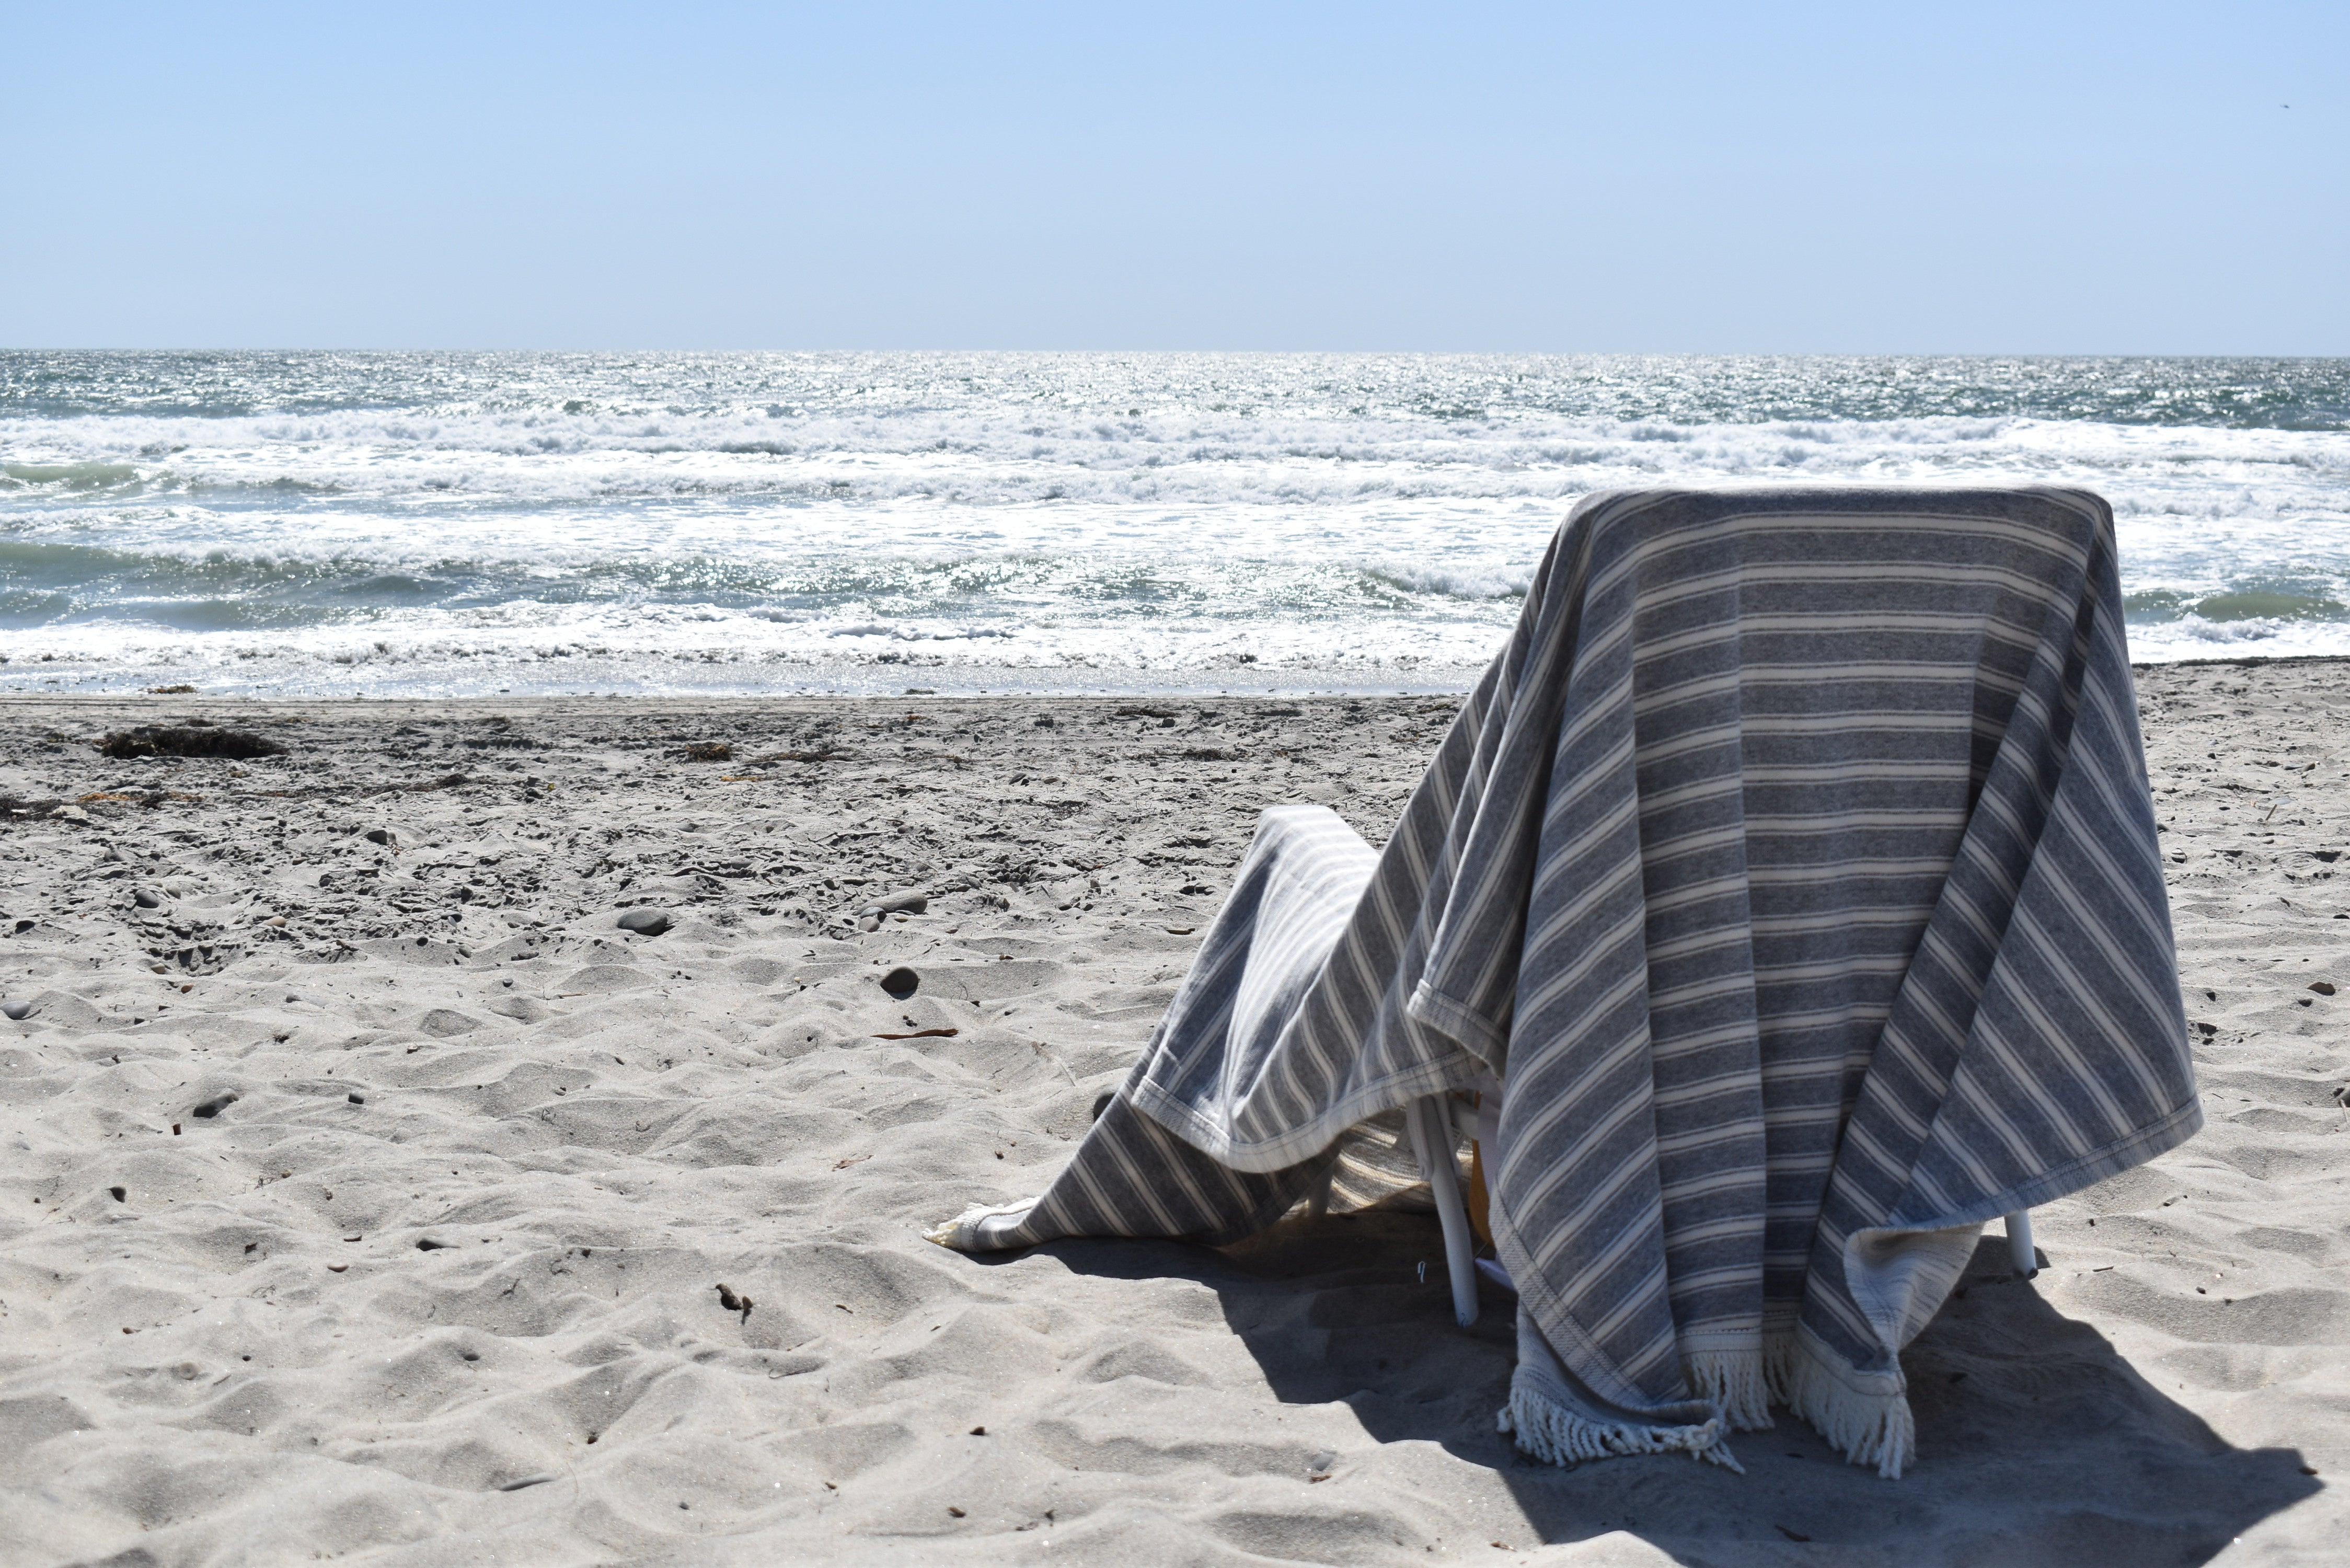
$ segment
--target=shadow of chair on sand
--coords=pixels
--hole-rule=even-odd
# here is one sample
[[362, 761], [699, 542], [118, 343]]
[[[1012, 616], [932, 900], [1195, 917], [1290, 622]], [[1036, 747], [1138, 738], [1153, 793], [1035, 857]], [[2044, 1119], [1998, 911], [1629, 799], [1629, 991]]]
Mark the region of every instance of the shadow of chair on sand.
[[1292, 1220], [1221, 1251], [1165, 1241], [1065, 1241], [1038, 1249], [1079, 1274], [1190, 1280], [1209, 1288], [1283, 1402], [1347, 1402], [1378, 1441], [1425, 1440], [1494, 1474], [1546, 1544], [1627, 1531], [1690, 1565], [1819, 1561], [2155, 1568], [2203, 1563], [2253, 1524], [2321, 1490], [2296, 1449], [2236, 1449], [2150, 1383], [2089, 1325], [2064, 1317], [2012, 1270], [1996, 1228], [1981, 1241], [1962, 1286], [1905, 1355], [1918, 1429], [1918, 1459], [1898, 1482], [1847, 1464], [1799, 1418], [1778, 1409], [1775, 1428], [1734, 1436], [1743, 1476], [1681, 1456], [1630, 1456], [1565, 1470], [1523, 1458], [1493, 1424], [1514, 1363], [1512, 1299], [1489, 1288], [1481, 1323], [1465, 1332], [1453, 1324], [1438, 1227], [1430, 1215], [1373, 1212]]

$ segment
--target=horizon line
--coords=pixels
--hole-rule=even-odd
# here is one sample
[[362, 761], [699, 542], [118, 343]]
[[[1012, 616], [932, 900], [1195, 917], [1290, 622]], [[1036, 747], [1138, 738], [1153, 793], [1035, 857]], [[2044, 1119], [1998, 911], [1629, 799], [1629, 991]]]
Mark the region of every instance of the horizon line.
[[2350, 352], [2234, 350], [1680, 349], [1355, 348], [1351, 348], [951, 347], [833, 347], [758, 348], [445, 346], [391, 348], [347, 345], [148, 346], [0, 345], [0, 355], [109, 354], [262, 355], [317, 354], [390, 355], [415, 354], [802, 356], [884, 354], [1203, 357], [1243, 356], [1301, 358], [1387, 356], [1563, 358], [1878, 359], [2098, 359], [2139, 360], [2219, 359], [2320, 360], [2350, 359]]

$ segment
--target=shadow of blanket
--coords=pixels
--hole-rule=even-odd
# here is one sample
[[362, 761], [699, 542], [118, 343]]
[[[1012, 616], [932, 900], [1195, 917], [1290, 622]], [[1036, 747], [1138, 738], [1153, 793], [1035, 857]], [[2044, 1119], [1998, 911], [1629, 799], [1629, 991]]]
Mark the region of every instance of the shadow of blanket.
[[1571, 1542], [1621, 1529], [1696, 1568], [1770, 1562], [2157, 1568], [2203, 1563], [2256, 1521], [2321, 1490], [2295, 1449], [2236, 1449], [2147, 1381], [2094, 1328], [2062, 1316], [2008, 1266], [2003, 1238], [1985, 1237], [1955, 1297], [1905, 1355], [1918, 1428], [1918, 1459], [1898, 1483], [1846, 1463], [1798, 1418], [1781, 1409], [1777, 1428], [1734, 1438], [1744, 1475], [1677, 1456], [1641, 1456], [1562, 1469], [1523, 1459], [1493, 1425], [1513, 1363], [1513, 1299], [1489, 1289], [1481, 1323], [1467, 1332], [1452, 1324], [1439, 1231], [1428, 1216], [1376, 1212], [1288, 1222], [1222, 1251], [1166, 1242], [1068, 1241], [1043, 1249], [1076, 1272], [1112, 1277], [1191, 1279], [1211, 1289], [1279, 1397], [1292, 1403], [1348, 1402], [1374, 1438], [1427, 1440], [1499, 1476], [1545, 1543]]

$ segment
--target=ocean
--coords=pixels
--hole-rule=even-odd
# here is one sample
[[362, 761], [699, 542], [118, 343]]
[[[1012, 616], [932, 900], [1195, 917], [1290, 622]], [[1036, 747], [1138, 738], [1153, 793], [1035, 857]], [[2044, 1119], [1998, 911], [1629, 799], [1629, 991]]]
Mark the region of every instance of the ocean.
[[1015, 353], [569, 354], [4, 352], [0, 367], [0, 691], [120, 692], [184, 682], [213, 695], [428, 696], [525, 693], [1438, 691], [1465, 688], [1503, 638], [1550, 535], [1576, 497], [1603, 487], [1729, 480], [2058, 483], [2093, 488], [2116, 506], [2133, 656], [2143, 660], [2350, 652], [2350, 360]]

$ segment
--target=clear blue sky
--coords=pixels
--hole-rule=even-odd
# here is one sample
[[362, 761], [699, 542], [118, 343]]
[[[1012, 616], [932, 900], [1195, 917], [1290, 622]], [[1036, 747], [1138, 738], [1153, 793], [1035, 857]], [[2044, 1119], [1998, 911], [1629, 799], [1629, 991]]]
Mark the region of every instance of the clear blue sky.
[[1, 0], [0, 346], [657, 348], [990, 348], [2350, 354], [2350, 2], [2295, 4], [1614, 5], [140, 5]]

